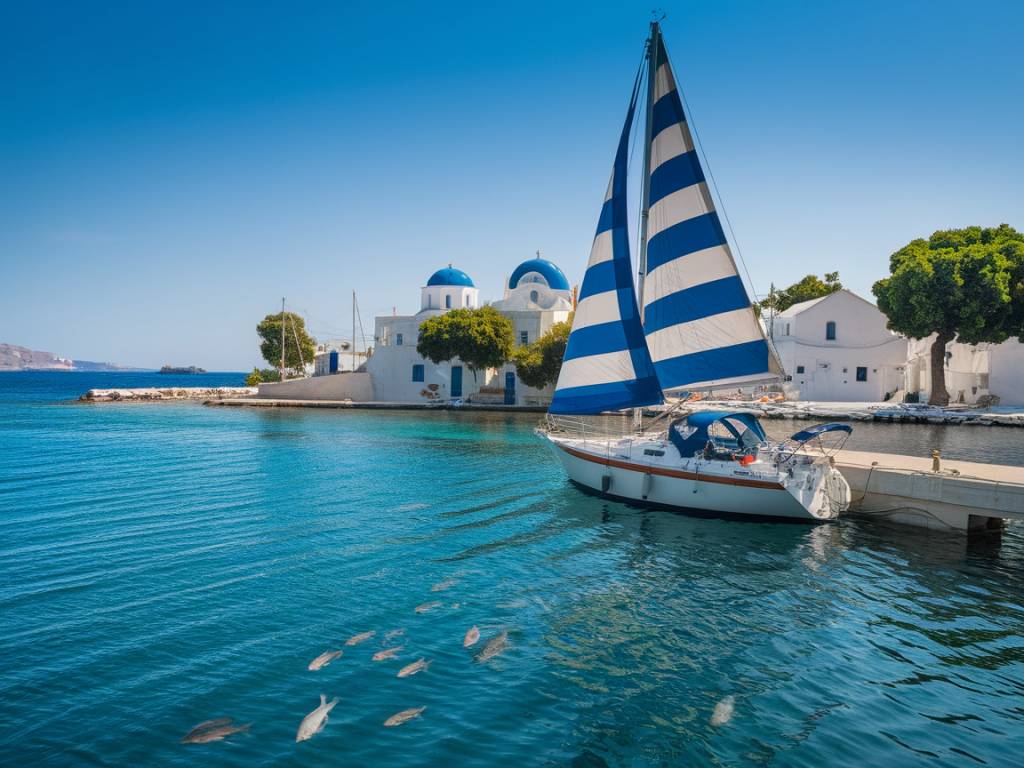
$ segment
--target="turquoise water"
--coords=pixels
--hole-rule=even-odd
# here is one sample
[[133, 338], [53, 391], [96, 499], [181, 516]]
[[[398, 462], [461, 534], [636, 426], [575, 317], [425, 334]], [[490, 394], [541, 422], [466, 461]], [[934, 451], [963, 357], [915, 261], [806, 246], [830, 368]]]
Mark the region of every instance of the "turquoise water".
[[[998, 543], [896, 531], [857, 521], [814, 527], [699, 519], [642, 510], [582, 495], [570, 486], [531, 432], [535, 417], [209, 408], [188, 404], [78, 404], [63, 402], [90, 387], [165, 382], [164, 376], [56, 373], [0, 376], [0, 763], [71, 765], [737, 765], [813, 766], [1018, 764], [1024, 744], [1024, 535], [1010, 528]], [[1019, 455], [1020, 434], [1013, 430], [914, 433], [861, 429], [861, 441], [945, 440], [947, 456], [976, 442], [995, 456]], [[225, 715], [253, 727], [217, 744], [183, 745], [178, 741], [194, 724]], [[461, 640], [473, 624], [488, 638], [505, 628], [511, 647], [486, 663], [476, 662]], [[341, 698], [322, 733], [296, 745], [296, 727], [322, 694]], [[372, 662], [385, 631], [406, 630], [399, 660]], [[387, 716], [418, 705], [428, 707], [421, 717], [394, 729], [381, 726]], [[325, 649], [344, 647], [344, 655], [317, 673], [305, 669]], [[716, 727], [709, 722], [717, 702], [734, 697], [732, 719]], [[397, 669], [422, 657], [433, 661], [427, 671], [399, 680]], [[174, 383], [238, 383], [240, 377], [211, 375]], [[359, 646], [343, 647], [346, 638], [373, 629], [378, 635]], [[413, 608], [430, 600], [444, 605], [421, 615]], [[451, 578], [455, 585], [435, 593], [431, 587]]]

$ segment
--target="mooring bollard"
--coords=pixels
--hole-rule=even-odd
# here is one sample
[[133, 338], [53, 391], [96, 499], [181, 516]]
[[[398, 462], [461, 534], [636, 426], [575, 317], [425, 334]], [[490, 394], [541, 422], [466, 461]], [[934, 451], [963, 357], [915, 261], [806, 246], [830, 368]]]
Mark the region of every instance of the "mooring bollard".
[[937, 473], [941, 471], [941, 462], [940, 464], [941, 453], [939, 449], [934, 449], [931, 453], [932, 458], [933, 462], [932, 467], [932, 471]]

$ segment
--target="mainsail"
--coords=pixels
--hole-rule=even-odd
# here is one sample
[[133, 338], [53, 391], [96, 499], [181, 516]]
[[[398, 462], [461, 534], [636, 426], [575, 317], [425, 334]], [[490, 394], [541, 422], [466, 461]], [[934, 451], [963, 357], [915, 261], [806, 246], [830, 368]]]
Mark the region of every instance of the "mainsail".
[[663, 398], [646, 345], [634, 289], [628, 234], [627, 175], [629, 136], [635, 110], [639, 84], [638, 76], [622, 132], [589, 261], [582, 285], [553, 400], [549, 412], [557, 414], [590, 414], [662, 403]]
[[694, 145], [658, 24], [653, 24], [650, 51], [647, 134], [649, 163], [647, 184], [646, 273], [642, 278], [643, 320], [647, 343], [661, 387], [665, 390], [717, 386], [772, 379], [782, 372], [775, 355], [771, 352], [737, 269], [717, 214]]
[[639, 78], [634, 88], [551, 407], [553, 414], [591, 414], [663, 403], [663, 390], [717, 387], [776, 379], [782, 371], [756, 316], [725, 237], [698, 158], [658, 25], [654, 22], [647, 55], [648, 72], [643, 211], [641, 234], [640, 296], [644, 315], [639, 314], [631, 268], [626, 202], [628, 143], [639, 90]]

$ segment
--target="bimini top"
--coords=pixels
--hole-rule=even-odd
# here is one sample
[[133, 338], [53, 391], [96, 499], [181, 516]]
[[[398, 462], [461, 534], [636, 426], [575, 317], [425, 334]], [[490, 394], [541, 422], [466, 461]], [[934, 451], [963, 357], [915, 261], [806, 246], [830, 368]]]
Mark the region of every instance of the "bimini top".
[[709, 429], [713, 424], [720, 423], [735, 439], [737, 448], [751, 448], [765, 441], [766, 437], [764, 430], [755, 416], [751, 414], [719, 411], [699, 411], [674, 422], [669, 429], [669, 439], [684, 458], [692, 456], [703, 450], [710, 438]]
[[804, 442], [827, 433], [839, 431], [848, 434], [852, 434], [852, 427], [846, 424], [836, 423], [830, 423], [816, 425], [796, 433], [789, 439], [799, 442]]
[[[570, 290], [569, 282], [558, 266], [547, 260], [540, 258], [535, 258], [526, 261], [519, 265], [512, 274], [509, 280], [509, 289], [515, 289], [523, 278], [530, 273], [535, 273], [541, 276], [548, 287], [554, 290]], [[536, 283], [536, 277], [532, 280]]]
[[464, 272], [449, 265], [448, 267], [438, 270], [431, 276], [427, 282], [427, 286], [454, 286], [475, 287], [471, 278]]

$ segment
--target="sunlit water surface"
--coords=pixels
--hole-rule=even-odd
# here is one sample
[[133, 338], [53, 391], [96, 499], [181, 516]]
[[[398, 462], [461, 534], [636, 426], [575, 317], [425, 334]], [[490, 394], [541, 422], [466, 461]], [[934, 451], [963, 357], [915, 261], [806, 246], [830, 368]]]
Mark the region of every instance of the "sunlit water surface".
[[[531, 430], [537, 417], [451, 413], [396, 413], [207, 408], [191, 404], [82, 405], [63, 402], [90, 387], [171, 383], [166, 377], [111, 374], [1, 374], [0, 396], [0, 763], [80, 765], [813, 765], [1017, 765], [1024, 750], [1024, 535], [1013, 527], [997, 541], [966, 544], [963, 539], [850, 521], [816, 527], [691, 518], [603, 501], [573, 489]], [[1009, 429], [860, 426], [855, 447], [921, 452], [941, 442], [946, 455], [1023, 464], [1021, 434]], [[181, 745], [178, 740], [196, 723], [224, 715], [253, 726], [219, 744]], [[322, 693], [341, 698], [322, 733], [296, 745], [296, 727]], [[483, 664], [461, 642], [473, 624], [487, 637], [507, 629], [511, 647]], [[371, 629], [378, 634], [317, 673], [305, 669], [313, 657]], [[398, 660], [372, 662], [385, 631], [406, 630]], [[423, 716], [394, 729], [381, 725], [390, 714], [425, 705]], [[396, 670], [421, 657], [433, 661], [427, 671], [399, 680]], [[710, 722], [716, 703], [734, 697], [732, 718], [717, 726]], [[209, 375], [172, 383], [240, 383], [240, 376]], [[431, 600], [443, 605], [420, 615], [413, 608]]]

